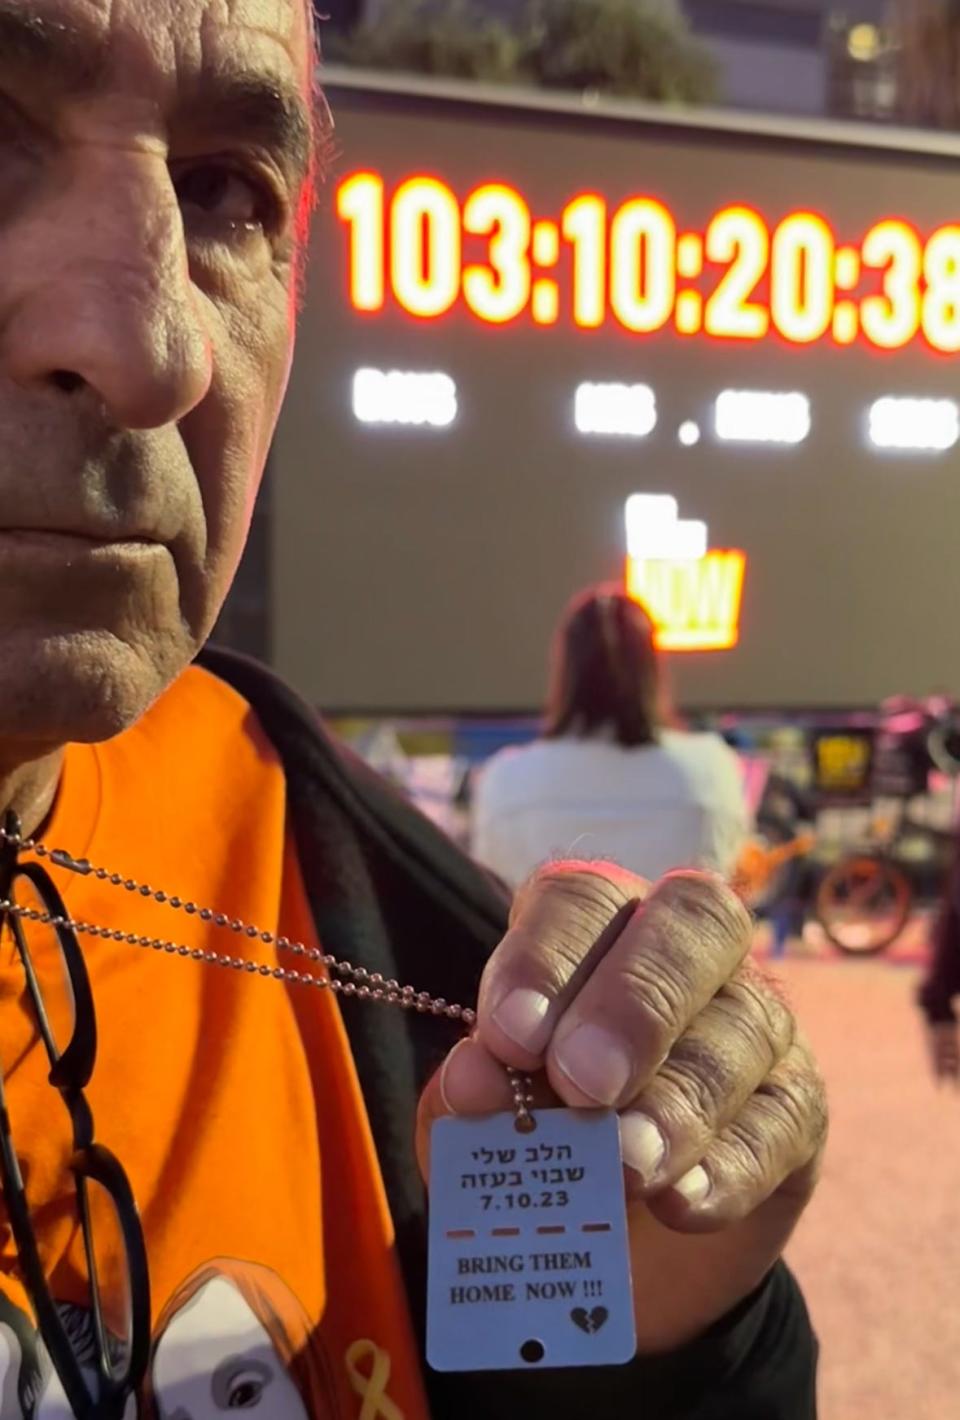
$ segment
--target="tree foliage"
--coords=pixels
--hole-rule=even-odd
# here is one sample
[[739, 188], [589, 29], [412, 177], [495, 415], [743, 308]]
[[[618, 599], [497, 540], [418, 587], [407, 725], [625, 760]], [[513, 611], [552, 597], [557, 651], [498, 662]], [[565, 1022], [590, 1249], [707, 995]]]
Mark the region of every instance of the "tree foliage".
[[359, 67], [498, 82], [510, 80], [517, 71], [523, 43], [506, 25], [487, 16], [468, 0], [384, 0], [376, 14], [345, 36], [333, 36], [323, 44], [328, 59]]
[[335, 38], [326, 46], [329, 59], [357, 66], [508, 83], [522, 83], [640, 98], [695, 102], [713, 96], [713, 68], [704, 50], [694, 39], [675, 0], [529, 0], [512, 25], [486, 15], [473, 0], [383, 0], [376, 14], [345, 37]]
[[713, 95], [713, 65], [703, 49], [694, 39], [675, 3], [654, 0], [541, 0], [534, 14], [525, 59], [535, 79], [544, 86], [591, 90], [613, 94], [670, 101], [697, 102]]

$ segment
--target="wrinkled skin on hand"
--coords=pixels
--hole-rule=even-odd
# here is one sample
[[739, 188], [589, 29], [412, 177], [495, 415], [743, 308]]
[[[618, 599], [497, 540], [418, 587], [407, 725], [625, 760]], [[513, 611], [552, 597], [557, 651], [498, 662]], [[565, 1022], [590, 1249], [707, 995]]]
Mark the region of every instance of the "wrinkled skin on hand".
[[654, 886], [614, 865], [570, 862], [547, 866], [519, 892], [507, 934], [489, 961], [481, 985], [476, 1031], [454, 1049], [425, 1091], [420, 1108], [418, 1150], [426, 1171], [430, 1124], [443, 1113], [478, 1114], [512, 1107], [505, 1066], [537, 1073], [537, 1103], [618, 1110], [625, 1166], [638, 1339], [644, 1352], [667, 1350], [695, 1337], [753, 1291], [776, 1261], [813, 1192], [826, 1134], [826, 1104], [821, 1078], [791, 1012], [778, 993], [747, 961], [753, 926], [741, 901], [719, 878], [699, 873], [673, 873]]

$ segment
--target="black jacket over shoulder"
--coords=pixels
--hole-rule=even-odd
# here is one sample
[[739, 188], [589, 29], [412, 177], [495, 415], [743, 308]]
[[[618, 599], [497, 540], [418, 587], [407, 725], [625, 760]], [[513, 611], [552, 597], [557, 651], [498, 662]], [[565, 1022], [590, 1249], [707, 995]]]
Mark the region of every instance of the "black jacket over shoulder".
[[[284, 762], [289, 808], [317, 930], [326, 952], [465, 1005], [474, 1001], [484, 961], [504, 932], [507, 902], [488, 877], [395, 791], [326, 733], [315, 714], [272, 674], [251, 661], [208, 647], [200, 662], [245, 697]], [[434, 1420], [651, 1420], [814, 1420], [816, 1345], [799, 1288], [781, 1263], [758, 1291], [706, 1335], [678, 1352], [615, 1368], [450, 1375], [424, 1372]], [[426, 1199], [414, 1156], [415, 1109], [420, 1089], [460, 1034], [454, 1023], [340, 998], [389, 1196], [413, 1318], [422, 1339], [425, 1311]]]

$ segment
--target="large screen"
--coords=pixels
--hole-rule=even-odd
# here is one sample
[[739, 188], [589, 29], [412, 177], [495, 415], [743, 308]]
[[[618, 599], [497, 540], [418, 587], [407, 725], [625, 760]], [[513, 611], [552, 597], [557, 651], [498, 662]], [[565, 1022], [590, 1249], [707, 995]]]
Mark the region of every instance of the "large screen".
[[490, 95], [331, 83], [336, 152], [317, 210], [292, 384], [274, 451], [274, 642], [278, 664], [316, 703], [338, 711], [530, 710], [542, 701], [550, 633], [568, 597], [590, 582], [621, 579], [651, 607], [679, 702], [690, 706], [866, 705], [893, 694], [960, 690], [960, 150], [927, 151], [913, 135], [695, 121]]
[[525, 193], [502, 182], [482, 182], [461, 202], [449, 183], [418, 173], [388, 187], [381, 171], [362, 170], [339, 178], [336, 213], [348, 232], [347, 262], [350, 303], [358, 313], [380, 314], [390, 300], [396, 309], [423, 320], [438, 320], [459, 307], [485, 324], [506, 325], [525, 318], [545, 328], [564, 321], [586, 331], [614, 325], [641, 337], [671, 329], [682, 336], [749, 342], [777, 339], [797, 346], [826, 340], [843, 347], [861, 339], [876, 350], [903, 350], [922, 337], [931, 350], [949, 354], [960, 350], [960, 225], [944, 225], [926, 237], [903, 219], [884, 217], [854, 244], [842, 245], [826, 219], [808, 210], [787, 212], [775, 225], [751, 207], [735, 202], [709, 216], [702, 231], [678, 232], [677, 214], [652, 196], [629, 196], [611, 213], [605, 197], [588, 191], [569, 199], [557, 219], [535, 220]]

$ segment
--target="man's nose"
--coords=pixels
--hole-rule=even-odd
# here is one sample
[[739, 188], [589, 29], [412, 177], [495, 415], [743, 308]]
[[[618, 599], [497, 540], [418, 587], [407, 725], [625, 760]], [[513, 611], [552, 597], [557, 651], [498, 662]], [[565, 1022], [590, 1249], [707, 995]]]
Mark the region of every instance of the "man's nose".
[[36, 214], [35, 260], [31, 261], [30, 231], [22, 230], [15, 239], [13, 259], [0, 280], [0, 317], [8, 294], [14, 298], [7, 322], [0, 319], [0, 373], [20, 384], [59, 392], [62, 397], [92, 396], [104, 405], [111, 424], [122, 429], [158, 428], [179, 421], [204, 399], [212, 377], [212, 348], [203, 298], [192, 283], [181, 215], [165, 163], [157, 156], [124, 154], [112, 161], [92, 162], [63, 189], [55, 204]]

